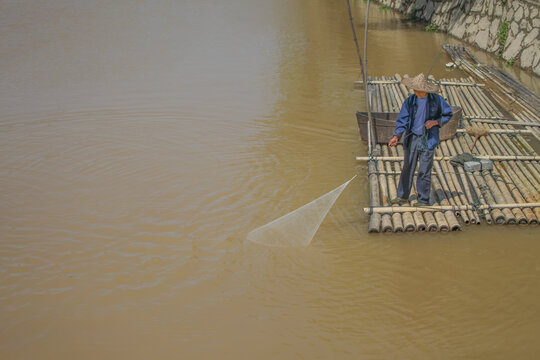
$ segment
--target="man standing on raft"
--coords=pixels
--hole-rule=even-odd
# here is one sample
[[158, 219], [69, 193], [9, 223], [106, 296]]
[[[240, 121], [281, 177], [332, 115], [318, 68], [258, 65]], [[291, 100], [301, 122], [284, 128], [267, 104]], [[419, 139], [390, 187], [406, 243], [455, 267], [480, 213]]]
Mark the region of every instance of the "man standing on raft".
[[451, 108], [441, 95], [435, 94], [440, 91], [438, 85], [427, 81], [426, 76], [422, 73], [413, 78], [404, 77], [402, 83], [413, 90], [414, 94], [408, 97], [404, 102], [397, 119], [394, 134], [387, 145], [391, 147], [396, 146], [403, 133], [404, 163], [397, 191], [397, 198], [390, 200], [390, 204], [400, 204], [408, 201], [418, 160], [420, 164], [418, 171], [416, 186], [418, 194], [418, 200], [413, 206], [429, 206], [429, 202], [431, 183], [431, 175], [435, 148], [440, 144], [439, 128], [451, 120], [452, 114]]

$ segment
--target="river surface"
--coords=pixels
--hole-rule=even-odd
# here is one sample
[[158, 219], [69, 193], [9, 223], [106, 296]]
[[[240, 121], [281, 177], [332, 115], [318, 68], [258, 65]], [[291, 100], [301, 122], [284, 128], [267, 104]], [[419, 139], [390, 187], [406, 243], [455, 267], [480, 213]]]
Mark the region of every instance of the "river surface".
[[[462, 232], [383, 235], [367, 235], [367, 217], [361, 209], [368, 203], [366, 167], [354, 158], [365, 153], [366, 143], [360, 142], [353, 112], [363, 107], [363, 93], [352, 85], [360, 73], [344, 0], [198, 0], [164, 1], [0, 0], [0, 359], [385, 359], [533, 359], [540, 353], [540, 240], [538, 227], [498, 226], [467, 226]], [[368, 64], [370, 76], [427, 73], [446, 35], [422, 32], [422, 26], [402, 22], [399, 16], [372, 4]], [[312, 200], [356, 175], [360, 174], [341, 195], [308, 248], [270, 248], [246, 241], [247, 232]], [[436, 78], [465, 75], [442, 67], [449, 57], [443, 52], [432, 71]], [[353, 0], [353, 11], [361, 39], [365, 4]], [[523, 82], [539, 86], [533, 76], [517, 72]]]

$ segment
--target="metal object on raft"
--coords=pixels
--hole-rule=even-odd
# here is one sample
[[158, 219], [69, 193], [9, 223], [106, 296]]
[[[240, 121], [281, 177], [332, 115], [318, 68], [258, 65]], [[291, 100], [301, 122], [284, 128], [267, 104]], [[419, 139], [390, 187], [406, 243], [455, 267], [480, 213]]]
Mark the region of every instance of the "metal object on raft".
[[481, 169], [483, 171], [489, 171], [493, 170], [493, 161], [489, 159], [480, 159]]
[[482, 167], [480, 161], [467, 161], [464, 163], [464, 167], [465, 171], [470, 172], [481, 171]]
[[[392, 137], [395, 129], [396, 121], [399, 113], [393, 112], [371, 112], [373, 123], [376, 125], [373, 132], [375, 137], [374, 142], [381, 144], [387, 144]], [[441, 141], [452, 138], [456, 134], [462, 114], [462, 107], [452, 106], [453, 115], [450, 121], [443, 126], [440, 130], [439, 136]], [[357, 112], [356, 115], [361, 137], [364, 141], [368, 139], [368, 131], [367, 126], [368, 120], [368, 116], [367, 112]]]

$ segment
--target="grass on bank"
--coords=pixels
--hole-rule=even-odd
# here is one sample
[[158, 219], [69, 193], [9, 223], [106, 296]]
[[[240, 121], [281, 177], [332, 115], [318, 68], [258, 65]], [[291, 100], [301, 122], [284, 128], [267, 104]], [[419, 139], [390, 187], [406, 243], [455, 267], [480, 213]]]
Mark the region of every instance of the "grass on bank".
[[438, 26], [435, 24], [430, 24], [425, 27], [425, 31], [430, 32], [438, 32]]

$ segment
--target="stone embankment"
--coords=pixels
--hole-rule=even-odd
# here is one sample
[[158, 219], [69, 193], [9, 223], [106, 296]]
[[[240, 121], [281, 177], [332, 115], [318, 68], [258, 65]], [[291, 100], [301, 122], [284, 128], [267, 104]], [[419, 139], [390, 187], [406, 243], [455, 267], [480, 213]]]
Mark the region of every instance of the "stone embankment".
[[474, 45], [505, 60], [508, 65], [515, 64], [540, 76], [540, 1], [536, 0], [376, 0], [376, 2], [405, 14], [411, 19], [431, 24], [429, 29], [448, 32], [455, 37]]

